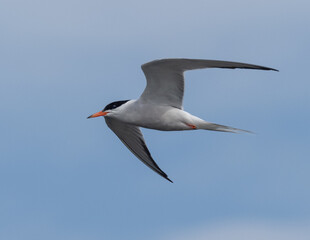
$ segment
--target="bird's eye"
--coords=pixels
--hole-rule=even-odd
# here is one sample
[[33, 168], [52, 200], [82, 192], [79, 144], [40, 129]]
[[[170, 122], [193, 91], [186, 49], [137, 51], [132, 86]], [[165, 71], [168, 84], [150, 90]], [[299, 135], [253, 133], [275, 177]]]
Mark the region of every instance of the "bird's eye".
[[116, 108], [116, 105], [114, 103], [113, 108]]

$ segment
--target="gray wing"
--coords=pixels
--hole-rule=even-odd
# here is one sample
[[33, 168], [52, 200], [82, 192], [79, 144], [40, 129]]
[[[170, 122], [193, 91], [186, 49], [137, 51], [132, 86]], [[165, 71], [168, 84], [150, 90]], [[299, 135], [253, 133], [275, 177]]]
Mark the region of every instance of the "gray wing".
[[279, 71], [275, 69], [262, 66], [243, 63], [223, 61], [211, 60], [187, 59], [163, 59], [161, 60], [157, 60], [141, 65], [142, 69], [146, 77], [147, 85], [139, 100], [143, 102], [149, 102], [162, 105], [167, 105], [182, 109], [182, 105], [184, 92], [184, 71], [196, 69], [209, 68], [226, 68], [233, 69], [237, 68]]
[[168, 177], [166, 173], [165, 173], [161, 170], [153, 159], [146, 145], [142, 134], [139, 128], [135, 126], [127, 124], [124, 123], [114, 119], [105, 118], [105, 120], [108, 126], [117, 136], [132, 153], [140, 160], [146, 165], [154, 171], [169, 181], [172, 182]]

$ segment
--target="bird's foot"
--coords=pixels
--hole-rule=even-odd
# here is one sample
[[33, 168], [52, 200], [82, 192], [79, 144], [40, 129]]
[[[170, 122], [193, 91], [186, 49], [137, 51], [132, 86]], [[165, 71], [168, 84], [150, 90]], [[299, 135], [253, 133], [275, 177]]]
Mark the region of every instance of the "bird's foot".
[[198, 128], [194, 125], [190, 124], [185, 124], [188, 126], [193, 129], [197, 129]]

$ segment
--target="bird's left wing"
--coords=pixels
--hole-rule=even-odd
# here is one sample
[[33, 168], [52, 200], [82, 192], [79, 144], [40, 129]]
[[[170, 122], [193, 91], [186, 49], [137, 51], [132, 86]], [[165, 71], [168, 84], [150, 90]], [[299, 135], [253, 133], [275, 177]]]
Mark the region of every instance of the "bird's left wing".
[[168, 177], [166, 173], [165, 173], [161, 170], [153, 159], [146, 145], [141, 131], [139, 127], [127, 124], [114, 119], [105, 118], [105, 120], [108, 126], [126, 146], [134, 155], [146, 165], [154, 171], [169, 181], [172, 182]]
[[150, 102], [159, 105], [166, 105], [181, 109], [183, 104], [184, 86], [184, 71], [197, 69], [210, 68], [224, 68], [233, 69], [237, 68], [246, 69], [269, 70], [279, 71], [275, 69], [262, 66], [244, 63], [236, 62], [214, 60], [194, 59], [162, 59], [146, 63], [141, 66], [147, 81], [147, 85], [139, 100], [142, 102]]

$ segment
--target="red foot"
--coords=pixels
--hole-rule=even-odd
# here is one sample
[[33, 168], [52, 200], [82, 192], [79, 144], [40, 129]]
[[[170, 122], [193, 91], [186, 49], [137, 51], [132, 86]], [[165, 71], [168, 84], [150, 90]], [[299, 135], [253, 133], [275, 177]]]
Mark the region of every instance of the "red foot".
[[198, 128], [194, 125], [190, 124], [185, 124], [187, 125], [193, 129], [197, 129]]

